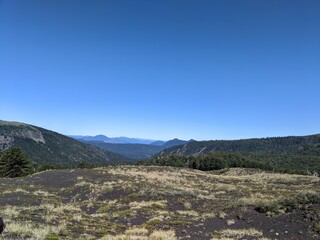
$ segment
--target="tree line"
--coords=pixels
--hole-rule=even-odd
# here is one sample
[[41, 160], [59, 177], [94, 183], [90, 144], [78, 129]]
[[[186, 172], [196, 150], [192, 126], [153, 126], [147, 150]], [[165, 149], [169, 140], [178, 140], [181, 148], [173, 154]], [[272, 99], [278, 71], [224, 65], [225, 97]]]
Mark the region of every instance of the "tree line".
[[153, 165], [162, 166], [185, 167], [205, 171], [218, 170], [228, 168], [240, 167], [241, 168], [254, 168], [269, 171], [275, 171], [284, 173], [301, 174], [308, 174], [308, 172], [300, 169], [293, 168], [274, 165], [266, 162], [253, 160], [241, 154], [235, 153], [215, 152], [210, 153], [198, 155], [199, 156], [188, 156], [172, 154], [162, 155], [153, 158], [149, 160], [141, 161], [138, 162], [139, 165]]

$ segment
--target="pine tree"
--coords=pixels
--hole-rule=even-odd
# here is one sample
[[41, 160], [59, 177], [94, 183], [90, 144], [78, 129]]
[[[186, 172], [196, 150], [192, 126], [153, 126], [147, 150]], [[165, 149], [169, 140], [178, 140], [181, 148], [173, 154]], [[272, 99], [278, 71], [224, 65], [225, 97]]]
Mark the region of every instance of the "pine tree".
[[24, 153], [22, 149], [18, 148], [10, 148], [10, 149], [4, 152], [0, 159], [0, 176], [3, 177], [11, 177], [9, 178], [25, 176], [31, 173], [32, 171], [32, 163], [28, 156]]

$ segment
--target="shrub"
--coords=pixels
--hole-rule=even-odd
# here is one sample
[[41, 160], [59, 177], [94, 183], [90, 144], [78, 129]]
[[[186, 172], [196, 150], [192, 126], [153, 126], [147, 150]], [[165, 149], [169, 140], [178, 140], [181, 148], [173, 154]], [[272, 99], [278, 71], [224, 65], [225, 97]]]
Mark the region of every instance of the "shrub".
[[294, 196], [287, 198], [283, 198], [276, 201], [262, 202], [258, 204], [255, 208], [256, 211], [263, 213], [272, 213], [277, 214], [284, 210], [286, 212], [301, 208], [309, 204], [320, 204], [320, 192], [312, 191], [305, 191], [300, 193], [296, 196]]
[[273, 212], [278, 210], [279, 208], [279, 206], [275, 203], [277, 202], [265, 202], [261, 201], [263, 202], [258, 203], [256, 207], [255, 206], [255, 210], [261, 213], [266, 213], [271, 211]]
[[299, 193], [297, 197], [297, 202], [300, 204], [320, 204], [320, 194], [319, 192], [311, 191], [305, 191], [300, 193]]

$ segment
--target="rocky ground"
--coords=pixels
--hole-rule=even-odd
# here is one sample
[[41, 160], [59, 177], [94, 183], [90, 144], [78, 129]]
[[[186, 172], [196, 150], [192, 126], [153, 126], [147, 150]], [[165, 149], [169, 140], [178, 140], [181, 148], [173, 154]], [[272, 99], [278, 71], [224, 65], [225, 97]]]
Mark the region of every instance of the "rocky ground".
[[123, 239], [155, 240], [168, 239], [291, 239], [320, 239], [320, 177], [315, 177], [270, 173], [255, 170], [233, 169], [220, 172], [203, 172], [194, 170], [165, 167], [120, 166], [106, 168], [47, 171], [23, 178], [9, 179], [0, 179], [0, 215], [7, 221], [7, 227], [3, 235], [4, 239], [104, 239], [108, 240]]

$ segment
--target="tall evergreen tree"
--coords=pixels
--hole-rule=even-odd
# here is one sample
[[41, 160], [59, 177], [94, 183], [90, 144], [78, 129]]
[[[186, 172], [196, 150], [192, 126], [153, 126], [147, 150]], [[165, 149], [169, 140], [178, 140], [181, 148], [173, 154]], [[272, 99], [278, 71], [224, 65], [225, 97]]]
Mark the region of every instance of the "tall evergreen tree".
[[10, 148], [10, 149], [4, 152], [0, 159], [0, 176], [3, 177], [11, 177], [9, 178], [25, 176], [31, 173], [32, 171], [32, 163], [28, 156], [24, 153], [22, 149], [18, 148]]

